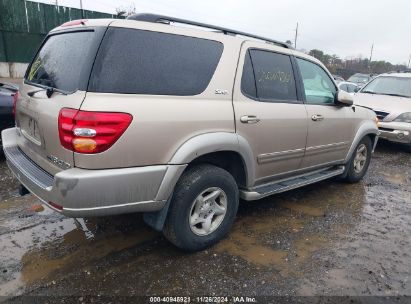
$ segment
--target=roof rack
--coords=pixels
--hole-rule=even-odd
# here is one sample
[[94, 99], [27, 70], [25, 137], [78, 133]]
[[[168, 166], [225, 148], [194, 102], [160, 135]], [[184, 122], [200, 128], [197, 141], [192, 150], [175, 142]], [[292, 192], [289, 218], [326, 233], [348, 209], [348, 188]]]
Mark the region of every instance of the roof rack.
[[261, 40], [286, 48], [292, 49], [292, 47], [286, 43], [271, 39], [252, 34], [239, 31], [217, 26], [211, 25], [189, 20], [182, 19], [166, 16], [154, 14], [144, 13], [136, 14], [127, 17], [126, 20], [132, 20], [148, 22], [169, 24], [173, 22], [195, 26], [202, 27], [210, 29], [218, 30], [227, 35], [239, 35]]

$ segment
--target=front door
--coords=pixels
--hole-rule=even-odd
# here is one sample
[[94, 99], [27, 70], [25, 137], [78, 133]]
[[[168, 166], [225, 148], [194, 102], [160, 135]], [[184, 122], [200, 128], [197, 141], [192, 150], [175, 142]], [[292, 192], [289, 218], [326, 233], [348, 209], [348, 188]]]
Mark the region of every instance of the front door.
[[337, 89], [331, 78], [320, 65], [304, 59], [298, 58], [296, 60], [300, 70], [304, 88], [306, 100], [306, 106], [308, 117], [308, 133], [306, 151], [301, 168], [307, 168], [320, 166], [342, 161], [346, 156], [350, 147], [351, 139], [351, 133], [350, 119], [353, 115], [353, 109], [350, 107], [345, 107], [335, 104], [335, 97], [337, 93]]
[[307, 134], [307, 115], [305, 106], [297, 96], [296, 82], [289, 50], [272, 46], [272, 50], [254, 48], [252, 42], [243, 44], [233, 98], [236, 121], [236, 132], [249, 142], [252, 148], [256, 165], [255, 175], [256, 179], [256, 185], [271, 181], [288, 172], [299, 169], [304, 154]]

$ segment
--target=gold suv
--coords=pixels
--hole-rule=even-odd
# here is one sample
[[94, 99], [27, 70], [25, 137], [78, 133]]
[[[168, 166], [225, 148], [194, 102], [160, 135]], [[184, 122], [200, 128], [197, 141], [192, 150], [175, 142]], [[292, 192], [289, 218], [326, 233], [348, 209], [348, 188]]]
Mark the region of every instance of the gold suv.
[[2, 132], [4, 150], [9, 167], [24, 186], [51, 208], [70, 217], [84, 217], [143, 212], [146, 223], [163, 233], [176, 246], [188, 251], [200, 250], [215, 243], [227, 234], [235, 218], [240, 199], [253, 200], [336, 176], [351, 182], [359, 181], [366, 173], [378, 135], [375, 112], [352, 104], [351, 96], [338, 89], [327, 69], [316, 59], [291, 49], [287, 44], [246, 33], [163, 16], [143, 14], [133, 16], [126, 20], [78, 20], [69, 22], [51, 31], [35, 56], [26, 73], [20, 99], [16, 106], [16, 127]]

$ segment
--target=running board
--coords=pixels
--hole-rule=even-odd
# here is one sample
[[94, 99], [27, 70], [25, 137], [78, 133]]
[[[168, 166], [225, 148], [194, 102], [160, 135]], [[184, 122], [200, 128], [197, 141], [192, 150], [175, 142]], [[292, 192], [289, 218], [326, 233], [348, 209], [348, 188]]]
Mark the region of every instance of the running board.
[[240, 197], [247, 201], [251, 201], [256, 200], [275, 194], [298, 188], [307, 185], [330, 178], [336, 176], [340, 175], [344, 172], [345, 168], [344, 166], [339, 166], [337, 167], [333, 167], [313, 172], [273, 183], [267, 184], [254, 188], [251, 190], [240, 190]]

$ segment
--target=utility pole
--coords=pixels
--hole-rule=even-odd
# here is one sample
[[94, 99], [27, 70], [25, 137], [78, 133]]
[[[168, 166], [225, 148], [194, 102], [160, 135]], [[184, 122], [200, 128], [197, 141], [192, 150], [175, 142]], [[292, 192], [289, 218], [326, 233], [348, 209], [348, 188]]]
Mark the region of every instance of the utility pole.
[[371, 73], [371, 63], [373, 54], [374, 44], [374, 42], [371, 47], [371, 50], [369, 62], [369, 70]]
[[370, 64], [372, 59], [373, 54], [374, 44], [374, 42], [371, 47], [370, 60], [369, 58]]
[[297, 24], [295, 32], [295, 37], [294, 48], [297, 49], [297, 44], [298, 30], [299, 25], [297, 21]]
[[81, 14], [81, 18], [84, 19], [84, 15], [83, 6], [82, 0], [80, 0], [80, 6]]

